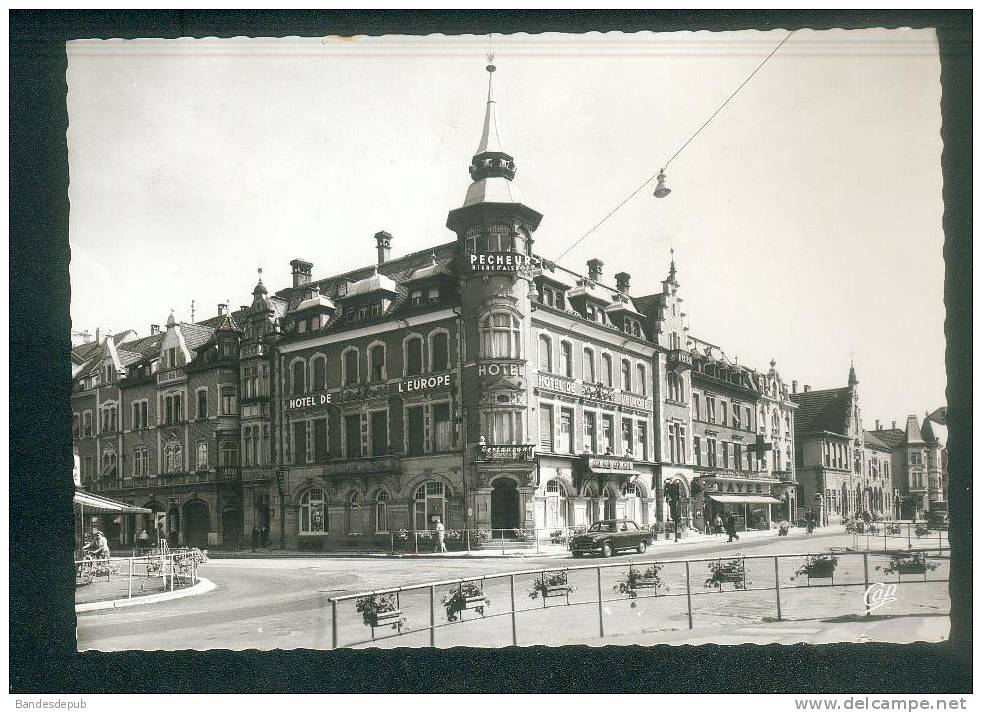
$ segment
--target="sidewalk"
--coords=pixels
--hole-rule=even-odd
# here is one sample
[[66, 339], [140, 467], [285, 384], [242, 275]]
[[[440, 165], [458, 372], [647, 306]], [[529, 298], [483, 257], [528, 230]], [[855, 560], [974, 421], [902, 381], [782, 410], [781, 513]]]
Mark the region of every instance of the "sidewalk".
[[[471, 552], [457, 551], [443, 553], [425, 552], [420, 553], [356, 551], [321, 551], [273, 550], [262, 552], [254, 552], [248, 549], [224, 551], [210, 550], [209, 560], [232, 559], [304, 558], [328, 559], [339, 558], [446, 559], [528, 558], [565, 555], [569, 553], [568, 547], [542, 542], [537, 550], [535, 546], [502, 550], [489, 545]], [[706, 535], [701, 533], [688, 535], [678, 541], [661, 538], [653, 541], [648, 548], [648, 553], [716, 542], [727, 543], [726, 535]], [[843, 534], [844, 527], [832, 526], [818, 529], [809, 537], [803, 528], [794, 528], [786, 539], [810, 538]], [[740, 532], [740, 541], [752, 542], [767, 538], [777, 538], [778, 530]]]

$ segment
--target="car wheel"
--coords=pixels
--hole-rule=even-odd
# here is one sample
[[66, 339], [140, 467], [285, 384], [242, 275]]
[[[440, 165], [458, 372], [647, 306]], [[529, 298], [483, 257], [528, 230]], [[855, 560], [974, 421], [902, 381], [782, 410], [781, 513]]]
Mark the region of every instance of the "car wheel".
[[637, 546], [637, 550], [638, 554], [642, 554], [646, 551], [647, 547], [647, 543], [643, 540], [641, 540]]
[[608, 558], [614, 554], [614, 550], [613, 546], [611, 542], [604, 542], [602, 550], [603, 557]]

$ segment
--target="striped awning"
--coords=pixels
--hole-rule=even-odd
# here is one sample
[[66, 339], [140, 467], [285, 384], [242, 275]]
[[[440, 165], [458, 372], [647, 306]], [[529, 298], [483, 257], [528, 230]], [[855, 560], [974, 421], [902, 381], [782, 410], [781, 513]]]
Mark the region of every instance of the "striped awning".
[[117, 501], [80, 490], [75, 491], [73, 507], [76, 513], [91, 514], [111, 514], [115, 513], [138, 514], [150, 514], [150, 509], [138, 507]]
[[759, 504], [782, 505], [782, 502], [774, 497], [761, 495], [725, 495], [707, 494], [708, 497], [715, 502], [723, 504]]

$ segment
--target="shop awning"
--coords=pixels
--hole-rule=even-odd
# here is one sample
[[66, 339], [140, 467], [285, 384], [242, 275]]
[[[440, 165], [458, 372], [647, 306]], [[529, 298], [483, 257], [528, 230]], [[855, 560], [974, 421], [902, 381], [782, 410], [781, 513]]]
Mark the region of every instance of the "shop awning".
[[761, 495], [725, 495], [707, 494], [710, 499], [718, 503], [725, 504], [759, 504], [782, 505], [782, 502], [774, 497]]
[[86, 515], [93, 514], [112, 514], [116, 513], [137, 514], [150, 514], [150, 509], [134, 506], [80, 490], [76, 490], [74, 497], [74, 509], [76, 513], [80, 512]]

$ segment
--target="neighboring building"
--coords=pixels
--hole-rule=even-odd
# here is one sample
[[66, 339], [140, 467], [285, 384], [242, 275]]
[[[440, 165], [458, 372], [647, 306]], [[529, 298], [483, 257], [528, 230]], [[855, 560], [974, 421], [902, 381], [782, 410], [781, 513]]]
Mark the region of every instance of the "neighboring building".
[[877, 429], [871, 432], [889, 451], [888, 466], [894, 474], [894, 499], [897, 506], [897, 515], [904, 518], [914, 518], [934, 507], [945, 509], [948, 498], [947, 433], [946, 408], [942, 407], [929, 414], [919, 423], [917, 415], [908, 415], [904, 430], [897, 428], [895, 422], [890, 429]]
[[802, 491], [801, 507], [814, 509], [822, 524], [836, 524], [865, 510], [889, 517], [895, 517], [895, 510], [888, 444], [875, 434], [869, 440], [863, 427], [856, 369], [851, 365], [847, 387], [813, 391], [806, 385], [803, 392], [791, 394], [791, 399], [799, 407], [795, 435], [798, 467], [797, 472]]

